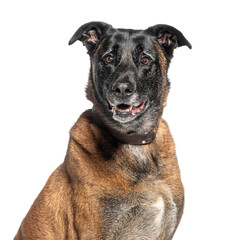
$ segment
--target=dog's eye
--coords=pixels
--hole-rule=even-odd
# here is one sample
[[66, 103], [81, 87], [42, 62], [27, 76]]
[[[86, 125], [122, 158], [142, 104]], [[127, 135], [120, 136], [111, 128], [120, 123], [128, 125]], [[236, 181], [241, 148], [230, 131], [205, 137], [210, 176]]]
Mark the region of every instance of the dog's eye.
[[141, 61], [144, 65], [148, 65], [150, 61], [151, 60], [147, 57], [142, 57]]
[[105, 59], [106, 64], [107, 63], [111, 63], [113, 61], [113, 57], [111, 56], [107, 56]]

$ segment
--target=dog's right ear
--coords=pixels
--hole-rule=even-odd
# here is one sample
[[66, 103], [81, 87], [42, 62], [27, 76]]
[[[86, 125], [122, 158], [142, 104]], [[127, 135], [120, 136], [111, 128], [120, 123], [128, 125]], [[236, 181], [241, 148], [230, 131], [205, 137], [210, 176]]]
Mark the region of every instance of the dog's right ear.
[[112, 26], [106, 23], [102, 22], [90, 22], [81, 26], [75, 33], [72, 37], [69, 42], [69, 46], [78, 40], [82, 42], [85, 47], [86, 45], [87, 51], [88, 49], [88, 54], [93, 54], [102, 39], [111, 31], [112, 27]]
[[146, 33], [154, 37], [155, 39], [163, 49], [166, 56], [169, 60], [173, 57], [173, 50], [178, 47], [185, 46], [186, 46], [191, 49], [193, 47], [190, 43], [179, 30], [171, 26], [163, 24], [157, 24], [159, 25], [152, 26], [145, 30]]

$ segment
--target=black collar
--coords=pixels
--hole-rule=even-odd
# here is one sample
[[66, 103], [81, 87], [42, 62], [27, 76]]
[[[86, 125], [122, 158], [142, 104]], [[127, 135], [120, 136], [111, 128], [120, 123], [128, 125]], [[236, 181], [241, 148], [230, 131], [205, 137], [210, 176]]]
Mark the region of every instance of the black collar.
[[139, 134], [133, 133], [131, 134], [123, 133], [112, 128], [107, 125], [105, 125], [104, 121], [101, 120], [96, 111], [94, 107], [93, 106], [92, 113], [93, 119], [96, 124], [104, 130], [108, 132], [111, 136], [123, 143], [134, 145], [145, 145], [150, 143], [155, 139], [156, 135], [153, 131], [149, 132], [145, 134]]

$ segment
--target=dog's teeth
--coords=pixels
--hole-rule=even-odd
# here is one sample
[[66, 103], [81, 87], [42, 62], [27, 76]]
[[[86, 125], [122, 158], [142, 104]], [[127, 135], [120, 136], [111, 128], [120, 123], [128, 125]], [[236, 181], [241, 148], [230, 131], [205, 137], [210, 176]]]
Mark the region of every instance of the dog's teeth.
[[118, 107], [116, 106], [112, 107], [116, 110], [118, 110]]
[[133, 105], [131, 105], [129, 109], [130, 112], [133, 108]]

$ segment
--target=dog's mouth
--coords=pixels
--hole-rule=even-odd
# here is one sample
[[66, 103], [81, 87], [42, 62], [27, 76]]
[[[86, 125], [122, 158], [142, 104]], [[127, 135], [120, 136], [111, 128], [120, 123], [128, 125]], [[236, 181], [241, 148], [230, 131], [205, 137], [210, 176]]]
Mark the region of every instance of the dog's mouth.
[[145, 102], [143, 102], [137, 106], [132, 105], [122, 104], [111, 106], [110, 104], [110, 111], [114, 113], [128, 114], [132, 114], [130, 115], [134, 116], [139, 113], [143, 110], [145, 106]]
[[146, 102], [143, 102], [138, 105], [131, 105], [125, 104], [113, 105], [109, 104], [109, 111], [113, 113], [113, 117], [116, 121], [117, 120], [124, 122], [129, 121], [129, 120], [134, 118], [138, 115], [144, 110], [146, 106]]

